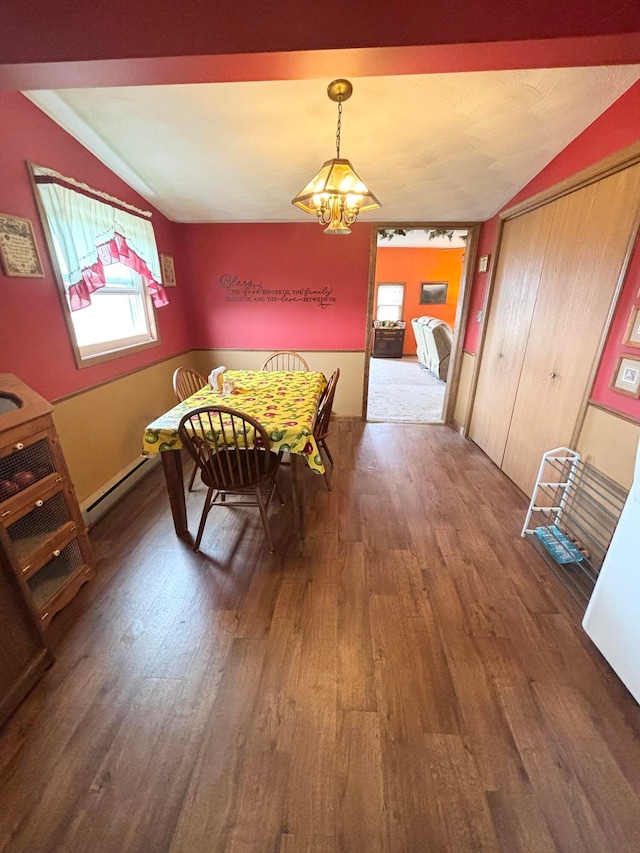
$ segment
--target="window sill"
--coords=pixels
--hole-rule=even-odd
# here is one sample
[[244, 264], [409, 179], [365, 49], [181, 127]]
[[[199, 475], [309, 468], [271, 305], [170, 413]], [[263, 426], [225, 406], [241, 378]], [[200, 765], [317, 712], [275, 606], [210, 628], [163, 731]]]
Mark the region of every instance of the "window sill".
[[134, 353], [153, 348], [159, 347], [161, 343], [159, 336], [158, 339], [121, 347], [105, 352], [99, 354], [82, 357], [77, 349], [74, 346], [74, 351], [77, 369], [81, 369], [94, 366], [94, 365], [128, 356]]

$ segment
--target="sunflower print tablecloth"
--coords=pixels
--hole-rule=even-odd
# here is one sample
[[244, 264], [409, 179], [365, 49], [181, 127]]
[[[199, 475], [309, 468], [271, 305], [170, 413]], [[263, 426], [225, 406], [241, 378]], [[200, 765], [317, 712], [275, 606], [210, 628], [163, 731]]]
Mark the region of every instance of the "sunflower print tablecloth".
[[274, 452], [282, 450], [303, 456], [314, 473], [323, 474], [325, 469], [313, 433], [313, 426], [316, 415], [319, 398], [327, 383], [323, 374], [316, 372], [303, 372], [225, 371], [224, 378], [233, 380], [236, 389], [230, 394], [225, 396], [207, 386], [149, 424], [144, 433], [142, 455], [146, 456], [154, 453], [178, 449], [182, 446], [177, 431], [181, 419], [189, 410], [208, 405], [223, 405], [242, 411], [258, 420], [266, 429], [271, 439]]

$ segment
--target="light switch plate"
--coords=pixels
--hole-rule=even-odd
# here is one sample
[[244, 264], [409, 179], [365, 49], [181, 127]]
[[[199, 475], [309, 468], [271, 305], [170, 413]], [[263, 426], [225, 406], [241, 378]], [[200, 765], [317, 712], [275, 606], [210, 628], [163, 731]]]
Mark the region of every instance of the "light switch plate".
[[485, 255], [480, 257], [478, 265], [478, 272], [486, 272], [488, 269], [490, 255]]

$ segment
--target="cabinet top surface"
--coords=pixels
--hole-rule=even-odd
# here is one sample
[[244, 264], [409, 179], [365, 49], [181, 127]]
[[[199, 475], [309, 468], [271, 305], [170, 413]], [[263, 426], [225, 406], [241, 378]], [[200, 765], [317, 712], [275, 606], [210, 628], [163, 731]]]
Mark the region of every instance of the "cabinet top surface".
[[30, 421], [52, 412], [54, 408], [52, 404], [12, 374], [2, 373], [0, 377], [0, 401], [4, 401], [4, 405], [0, 406], [0, 432]]

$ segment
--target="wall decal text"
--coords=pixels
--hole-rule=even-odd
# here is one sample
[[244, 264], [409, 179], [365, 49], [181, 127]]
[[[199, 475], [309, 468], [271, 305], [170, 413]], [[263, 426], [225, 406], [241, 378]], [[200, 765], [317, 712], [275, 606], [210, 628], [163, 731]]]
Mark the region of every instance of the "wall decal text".
[[312, 288], [308, 287], [290, 288], [275, 288], [265, 287], [262, 282], [241, 279], [237, 276], [226, 273], [220, 277], [220, 285], [227, 293], [224, 298], [226, 302], [270, 304], [293, 303], [305, 303], [317, 305], [321, 309], [332, 307], [336, 301], [332, 287]]

